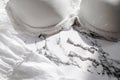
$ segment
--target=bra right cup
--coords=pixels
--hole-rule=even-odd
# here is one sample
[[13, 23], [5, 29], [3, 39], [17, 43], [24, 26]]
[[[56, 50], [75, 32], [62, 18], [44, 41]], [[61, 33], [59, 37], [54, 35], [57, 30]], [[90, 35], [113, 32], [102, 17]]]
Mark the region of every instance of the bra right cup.
[[120, 0], [82, 0], [80, 6], [79, 16], [81, 25], [83, 27], [100, 35], [109, 40], [115, 39], [118, 40], [120, 39]]

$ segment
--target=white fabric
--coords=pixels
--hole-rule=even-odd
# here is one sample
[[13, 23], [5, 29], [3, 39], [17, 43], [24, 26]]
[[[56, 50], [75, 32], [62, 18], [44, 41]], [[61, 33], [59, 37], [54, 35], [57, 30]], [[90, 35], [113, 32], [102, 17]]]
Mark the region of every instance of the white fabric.
[[26, 46], [23, 41], [22, 41], [15, 36], [11, 34], [11, 33], [4, 30], [2, 31], [1, 29], [0, 34], [0, 80], [67, 80], [69, 79], [65, 79], [65, 78], [61, 71], [59, 70], [58, 69], [55, 64], [51, 63], [48, 59], [41, 55], [37, 54], [34, 52], [33, 52], [26, 48]]

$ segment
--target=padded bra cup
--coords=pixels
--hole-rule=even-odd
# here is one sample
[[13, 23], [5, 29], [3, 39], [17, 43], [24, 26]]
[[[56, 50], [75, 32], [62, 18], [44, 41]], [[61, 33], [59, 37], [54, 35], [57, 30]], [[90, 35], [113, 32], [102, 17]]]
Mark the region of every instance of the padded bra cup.
[[[15, 30], [25, 33], [27, 33], [31, 35], [37, 36], [41, 34], [44, 35], [52, 35], [57, 33], [62, 30], [66, 30], [70, 29], [71, 25], [73, 24], [77, 14], [78, 14], [78, 6], [72, 5], [72, 2], [74, 0], [10, 0], [7, 5], [6, 8], [8, 14], [13, 24]], [[73, 3], [76, 4], [74, 1]]]
[[99, 30], [103, 30], [109, 32], [109, 31], [112, 32], [120, 32], [120, 26], [119, 28], [120, 24], [120, 14], [119, 16], [120, 10], [119, 5], [120, 2], [118, 2], [118, 4], [113, 4], [113, 2], [116, 2], [116, 1], [111, 2], [110, 0], [106, 1], [107, 0], [93, 0], [92, 2], [88, 0], [84, 1], [82, 1], [81, 5], [81, 9], [80, 13], [86, 20], [88, 22], [92, 25], [96, 26], [94, 27], [101, 29]]
[[11, 5], [15, 14], [16, 14], [17, 18], [18, 18], [24, 23], [33, 27], [47, 27], [51, 25], [54, 25], [60, 22], [63, 18], [64, 17], [60, 15], [55, 9], [55, 8], [46, 2], [41, 0], [26, 0], [22, 1], [24, 0], [21, 0], [17, 1], [19, 0], [14, 0], [13, 2], [12, 0], [12, 5]]

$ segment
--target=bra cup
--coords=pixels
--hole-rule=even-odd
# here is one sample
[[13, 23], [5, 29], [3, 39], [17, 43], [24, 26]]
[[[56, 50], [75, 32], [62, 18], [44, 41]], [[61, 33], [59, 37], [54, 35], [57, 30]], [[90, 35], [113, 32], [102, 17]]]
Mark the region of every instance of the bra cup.
[[[118, 0], [93, 0], [91, 1], [87, 0], [83, 0], [81, 3], [80, 8], [79, 15], [81, 22], [82, 25], [88, 29], [93, 31], [94, 32], [98, 33], [98, 34], [103, 36], [105, 37], [120, 38], [120, 14], [119, 16], [120, 12], [120, 1]], [[86, 25], [88, 26], [85, 26]]]
[[51, 25], [59, 23], [62, 19], [62, 16], [58, 14], [57, 10], [56, 12], [54, 8], [51, 8], [53, 7], [45, 2], [46, 1], [40, 0], [14, 0], [12, 1], [11, 2], [11, 6], [14, 12], [19, 19], [26, 24], [27, 24], [33, 27], [47, 27]]
[[72, 1], [74, 0], [64, 0], [66, 1], [62, 0], [10, 0], [7, 5], [6, 8], [8, 14], [13, 24], [15, 29], [19, 31], [21, 31], [27, 33], [34, 34], [38, 36], [40, 34], [46, 34], [46, 35], [50, 34], [54, 34], [62, 30], [63, 28], [68, 27], [68, 30], [73, 23], [78, 10], [77, 8], [73, 8]]

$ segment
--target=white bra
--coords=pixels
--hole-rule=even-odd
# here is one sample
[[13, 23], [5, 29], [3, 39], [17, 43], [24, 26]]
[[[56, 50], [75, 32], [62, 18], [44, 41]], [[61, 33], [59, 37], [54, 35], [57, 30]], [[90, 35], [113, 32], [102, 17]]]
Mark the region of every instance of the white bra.
[[[119, 16], [120, 10], [120, 1], [118, 0], [91, 0], [93, 1], [87, 0], [82, 0], [82, 2], [79, 0], [10, 0], [8, 3], [7, 7], [7, 11], [10, 16], [15, 28], [16, 29], [20, 31], [30, 33], [34, 35], [51, 35], [57, 33], [62, 30], [69, 29], [74, 22], [75, 19], [78, 15], [80, 19], [80, 24], [85, 28], [98, 34], [101, 36], [105, 37], [105, 38], [110, 40], [113, 39], [119, 39], [120, 37], [120, 14]], [[82, 28], [77, 28], [77, 30], [80, 30]]]
[[[56, 33], [62, 30], [69, 29], [71, 25], [72, 25], [77, 14], [77, 12], [79, 7], [78, 5], [74, 5], [78, 2], [73, 2], [73, 0], [10, 0], [8, 3], [6, 8], [9, 16], [13, 24], [15, 29], [22, 32], [31, 33], [29, 34], [37, 36], [41, 34], [42, 35], [51, 35]], [[75, 0], [78, 1], [80, 0]]]

